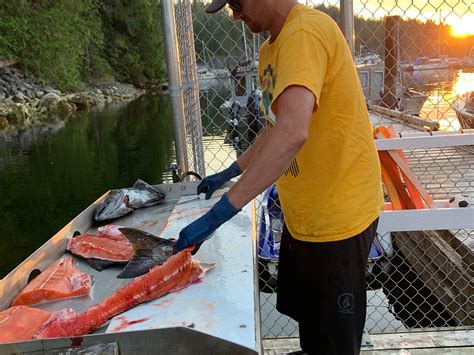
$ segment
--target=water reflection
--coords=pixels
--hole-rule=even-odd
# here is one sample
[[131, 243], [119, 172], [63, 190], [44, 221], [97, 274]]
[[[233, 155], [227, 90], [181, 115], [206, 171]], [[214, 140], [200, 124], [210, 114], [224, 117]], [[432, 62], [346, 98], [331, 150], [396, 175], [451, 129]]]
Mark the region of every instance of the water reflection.
[[409, 87], [422, 92], [429, 96], [421, 110], [420, 117], [427, 118], [440, 123], [440, 130], [453, 131], [460, 129], [460, 125], [455, 112], [453, 109], [452, 104], [458, 95], [474, 90], [474, 72], [468, 72], [460, 70], [441, 69], [443, 70], [424, 70], [420, 71], [406, 72], [406, 77]]
[[145, 97], [126, 105], [110, 106], [88, 112], [78, 112], [74, 118], [54, 125], [3, 133], [0, 137], [0, 211], [1, 216], [0, 231], [2, 238], [0, 245], [0, 278], [6, 274], [103, 193], [112, 188], [130, 186], [139, 178], [154, 184], [162, 182], [169, 165], [173, 160], [174, 145], [170, 105], [167, 98]]

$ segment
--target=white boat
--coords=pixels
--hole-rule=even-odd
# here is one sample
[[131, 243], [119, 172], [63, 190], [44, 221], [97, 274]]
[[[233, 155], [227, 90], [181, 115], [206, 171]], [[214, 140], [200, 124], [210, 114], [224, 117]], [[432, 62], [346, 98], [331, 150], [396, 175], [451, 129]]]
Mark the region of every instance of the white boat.
[[467, 93], [457, 96], [453, 102], [452, 106], [456, 114], [462, 129], [474, 129], [474, 91], [472, 91]]
[[[377, 63], [373, 64], [368, 64], [356, 65], [359, 77], [366, 101], [369, 108], [374, 105], [380, 106], [382, 99], [382, 95], [384, 87], [384, 72], [385, 68], [383, 63]], [[399, 67], [398, 74], [398, 81], [396, 91], [396, 95], [398, 99], [397, 110], [407, 114], [418, 116], [427, 98], [425, 94], [409, 89], [405, 81], [402, 70]]]
[[450, 69], [460, 65], [460, 61], [456, 58], [449, 58], [446, 56], [442, 56], [433, 58], [425, 57], [418, 57], [415, 61], [413, 65], [413, 70], [417, 71], [418, 70], [431, 70]]
[[228, 80], [230, 75], [228, 70], [224, 69], [219, 69], [211, 70], [205, 67], [199, 67], [197, 70], [198, 86], [201, 91], [206, 91], [212, 88], [218, 90], [229, 86]]

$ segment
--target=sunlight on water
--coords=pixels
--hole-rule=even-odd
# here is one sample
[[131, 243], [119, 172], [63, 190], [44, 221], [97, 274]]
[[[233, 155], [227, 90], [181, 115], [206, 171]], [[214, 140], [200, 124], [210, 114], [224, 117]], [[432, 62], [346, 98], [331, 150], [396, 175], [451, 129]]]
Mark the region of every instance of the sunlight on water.
[[453, 85], [453, 91], [458, 95], [466, 93], [472, 91], [474, 91], [474, 72], [470, 73], [460, 73], [460, 75], [457, 79]]
[[[424, 92], [429, 95], [420, 113], [420, 116], [440, 123], [440, 130], [445, 131], [455, 131], [460, 129], [460, 125], [452, 105], [457, 96], [470, 91], [474, 91], [474, 73], [460, 71], [458, 72], [438, 70], [440, 71], [428, 73], [421, 73], [417, 76], [413, 75], [415, 81], [418, 80], [418, 84], [426, 86]], [[436, 81], [436, 84], [430, 86], [430, 80]]]

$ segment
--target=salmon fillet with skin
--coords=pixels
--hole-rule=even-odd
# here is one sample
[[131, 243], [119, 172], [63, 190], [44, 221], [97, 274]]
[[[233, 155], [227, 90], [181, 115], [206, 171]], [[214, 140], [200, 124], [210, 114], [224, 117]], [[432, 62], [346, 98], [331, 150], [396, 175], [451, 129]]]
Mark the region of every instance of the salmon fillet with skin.
[[26, 306], [16, 306], [0, 312], [0, 343], [6, 343], [30, 340], [33, 336], [45, 323], [52, 313]]
[[[153, 267], [149, 272], [137, 278], [128, 284], [118, 289], [111, 295], [98, 304], [92, 306], [82, 313], [72, 314], [49, 321], [34, 335], [35, 339], [78, 336], [89, 334], [113, 317], [139, 304], [162, 296], [171, 292], [175, 292], [201, 280], [207, 270], [205, 264], [201, 265], [192, 259], [191, 252], [194, 247], [190, 247], [171, 257], [162, 265]], [[210, 264], [207, 269], [213, 268]]]
[[82, 272], [76, 267], [76, 261], [71, 257], [66, 256], [53, 263], [45, 270], [28, 284], [18, 296], [12, 301], [12, 306], [25, 305], [31, 305], [49, 302], [57, 300], [78, 297], [89, 296], [92, 285], [92, 280], [90, 275]]

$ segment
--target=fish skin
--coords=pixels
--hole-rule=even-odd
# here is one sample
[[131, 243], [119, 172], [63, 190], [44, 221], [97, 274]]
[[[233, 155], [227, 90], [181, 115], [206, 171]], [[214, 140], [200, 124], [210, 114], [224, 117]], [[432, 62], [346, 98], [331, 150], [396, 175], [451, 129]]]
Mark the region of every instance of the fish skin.
[[92, 285], [92, 279], [91, 275], [82, 272], [77, 268], [75, 260], [72, 257], [66, 256], [53, 263], [29, 283], [12, 302], [12, 306], [27, 305], [31, 305], [49, 302], [64, 299], [87, 296], [89, 295]]
[[128, 188], [111, 190], [105, 199], [97, 208], [94, 215], [94, 220], [98, 222], [118, 218], [123, 216], [131, 212], [135, 209], [152, 206], [164, 200], [165, 194], [154, 187], [139, 179], [135, 183], [132, 188]]
[[149, 271], [152, 267], [162, 264], [168, 260], [174, 252], [175, 242], [170, 240], [158, 237], [138, 229], [132, 228], [119, 228], [119, 230], [128, 240], [131, 244], [133, 249], [133, 256], [129, 262], [117, 277], [118, 278], [133, 278], [144, 274]]
[[97, 304], [92, 306], [84, 312], [62, 318], [57, 318], [41, 327], [32, 338], [38, 339], [79, 336], [89, 334], [98, 328], [111, 318], [141, 303], [149, 301], [169, 293], [178, 291], [194, 283], [199, 282], [206, 272], [199, 263], [193, 260], [191, 254], [192, 246], [172, 256], [163, 264], [152, 268], [148, 273], [137, 278], [128, 284], [116, 290], [113, 294]]

